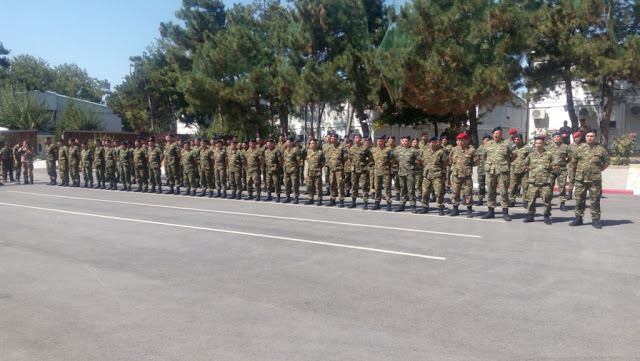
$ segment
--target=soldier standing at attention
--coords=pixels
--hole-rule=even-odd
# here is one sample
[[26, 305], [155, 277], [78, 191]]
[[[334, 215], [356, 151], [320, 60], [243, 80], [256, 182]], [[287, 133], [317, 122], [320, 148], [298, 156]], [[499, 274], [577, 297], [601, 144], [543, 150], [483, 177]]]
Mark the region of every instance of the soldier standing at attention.
[[397, 212], [401, 212], [405, 210], [405, 206], [407, 201], [409, 202], [412, 212], [417, 214], [415, 198], [415, 171], [417, 162], [420, 157], [420, 152], [409, 145], [411, 141], [409, 136], [403, 136], [401, 139], [401, 144], [396, 148], [395, 152], [396, 161], [398, 164], [398, 177], [399, 181], [398, 185], [400, 192], [401, 205], [393, 211]]
[[148, 193], [148, 172], [149, 168], [148, 163], [147, 153], [146, 149], [142, 146], [143, 144], [142, 138], [137, 138], [134, 143], [135, 147], [133, 154], [133, 158], [135, 170], [135, 177], [137, 180], [137, 188], [135, 192], [141, 192]]
[[87, 141], [83, 141], [81, 144], [81, 157], [83, 177], [84, 183], [83, 188], [93, 188], [93, 171], [94, 151], [88, 147]]
[[29, 140], [24, 140], [19, 152], [21, 155], [22, 173], [24, 176], [24, 184], [33, 184], [33, 160], [35, 156], [35, 152], [33, 148], [29, 144]]
[[50, 183], [47, 185], [56, 185], [57, 174], [56, 173], [56, 163], [58, 154], [58, 150], [56, 145], [52, 143], [50, 135], [45, 138], [45, 155], [47, 170], [47, 172], [50, 178]]
[[[13, 148], [10, 147], [8, 142], [5, 142], [4, 146], [0, 152], [0, 159], [2, 162], [2, 168], [4, 181], [7, 182], [8, 177], [12, 183], [13, 181], [14, 183], [13, 164], [14, 166]], [[54, 177], [50, 184], [54, 184], [53, 183], [55, 179]]]
[[509, 138], [507, 142], [513, 150], [514, 147], [515, 141], [515, 136], [517, 133], [517, 129], [513, 128], [509, 130]]
[[522, 186], [522, 195], [525, 208], [527, 207], [528, 195], [527, 189], [529, 184], [527, 180], [528, 173], [524, 166], [525, 161], [531, 151], [531, 147], [523, 142], [523, 135], [518, 133], [514, 135], [514, 145], [512, 148], [512, 152], [516, 154], [516, 158], [512, 161], [510, 171], [510, 184], [511, 188], [510, 195], [510, 207], [514, 207], [518, 191]]
[[[369, 162], [367, 166], [368, 170], [369, 178], [370, 194], [372, 198], [375, 193], [375, 162], [374, 164], [372, 149], [373, 151], [373, 145], [371, 139], [368, 137], [362, 139], [365, 146], [371, 153]], [[366, 204], [368, 198], [364, 199]], [[364, 208], [363, 206], [363, 210], [367, 210]]]
[[214, 178], [217, 188], [217, 192], [214, 198], [227, 198], [227, 171], [228, 155], [226, 149], [222, 145], [222, 141], [217, 139], [216, 144], [216, 148], [214, 151]]
[[294, 146], [295, 142], [293, 137], [286, 140], [286, 147], [283, 154], [283, 168], [286, 198], [283, 203], [287, 203], [291, 202], [291, 194], [293, 193], [294, 196], [293, 203], [298, 205], [299, 199], [299, 190], [300, 186], [299, 169], [303, 161], [298, 147]]
[[[184, 196], [196, 196], [196, 184], [195, 175], [197, 167], [198, 156], [191, 148], [190, 142], [185, 142], [181, 151], [180, 160], [184, 174], [183, 175], [183, 179], [185, 188], [186, 188]], [[175, 194], [179, 196], [180, 192], [179, 187], [177, 186]]]
[[264, 160], [263, 164], [266, 170], [265, 187], [267, 194], [266, 201], [273, 201], [272, 193], [276, 193], [276, 202], [280, 202], [281, 189], [280, 180], [280, 176], [283, 160], [283, 155], [276, 147], [273, 139], [268, 139], [264, 151]]
[[[308, 145], [304, 145], [300, 144], [300, 141], [297, 141], [296, 144], [298, 147], [300, 151], [300, 155], [302, 160], [302, 164], [299, 168], [299, 174], [300, 184], [302, 185], [306, 185], [305, 181], [304, 170], [305, 166], [304, 166], [308, 149]], [[311, 133], [308, 137], [309, 139], [313, 139], [313, 135]]]
[[[165, 138], [164, 160], [166, 165], [168, 163], [168, 171], [169, 171], [166, 175], [169, 181], [169, 185], [170, 189], [166, 194], [174, 194], [174, 187], [179, 180], [180, 177], [178, 173], [180, 172], [180, 152], [177, 145], [174, 140], [174, 134], [168, 134]], [[179, 188], [179, 183], [177, 183]]]
[[120, 176], [123, 187], [120, 191], [131, 191], [131, 173], [133, 161], [133, 152], [129, 149], [128, 145], [128, 141], [122, 141], [121, 144], [118, 155], [118, 163], [120, 171]]
[[104, 144], [105, 154], [105, 173], [106, 181], [109, 181], [110, 185], [109, 190], [113, 190], [117, 189], [117, 185], [115, 177], [115, 173], [117, 161], [117, 150], [113, 147], [110, 139], [106, 139], [103, 144]]
[[360, 134], [356, 134], [354, 137], [354, 144], [349, 149], [349, 153], [348, 157], [351, 162], [352, 169], [350, 170], [352, 173], [351, 178], [352, 186], [351, 195], [352, 201], [349, 208], [356, 208], [356, 199], [358, 196], [358, 190], [360, 182], [362, 182], [362, 196], [364, 203], [363, 208], [365, 211], [368, 207], [368, 198], [370, 190], [370, 186], [369, 163], [373, 161], [371, 150], [362, 141]]
[[22, 139], [19, 139], [17, 143], [14, 146], [12, 150], [15, 175], [15, 180], [16, 184], [20, 184], [20, 182], [22, 167], [20, 149], [22, 146]]
[[[245, 161], [242, 166], [242, 191], [247, 190], [247, 167], [246, 158]], [[245, 141], [238, 145], [241, 147], [240, 150], [243, 156], [243, 158], [246, 152], [249, 148], [249, 141]], [[242, 198], [238, 198], [236, 199], [240, 199]], [[266, 178], [266, 173], [265, 176]], [[242, 193], [237, 193], [240, 194]]]
[[[415, 166], [415, 181], [416, 199], [421, 199], [422, 197], [423, 168], [424, 169], [421, 163], [417, 162]], [[421, 153], [420, 143], [417, 138], [412, 140], [411, 145], [416, 151], [417, 149], [419, 156]]]
[[395, 155], [393, 150], [390, 146], [385, 146], [385, 135], [378, 137], [376, 141], [377, 145], [372, 151], [372, 153], [375, 165], [375, 203], [373, 210], [377, 210], [381, 208], [380, 206], [382, 191], [383, 187], [385, 190], [385, 197], [387, 204], [386, 210], [391, 211], [392, 196], [391, 193], [391, 167], [394, 162], [395, 164]]
[[[199, 161], [200, 155], [201, 146], [200, 145], [201, 139], [197, 137], [195, 139], [191, 141], [191, 148], [195, 155]], [[196, 163], [195, 171], [196, 173], [195, 177], [196, 189], [201, 186], [200, 181], [201, 183], [200, 176], [200, 165], [198, 160]]]
[[[256, 137], [256, 148], [264, 154], [267, 148], [267, 140], [263, 141], [259, 134]], [[266, 184], [267, 176], [267, 172], [266, 165], [267, 164], [263, 163], [260, 171], [261, 177], [261, 181]], [[247, 182], [246, 166], [244, 166], [245, 172], [243, 179], [243, 184], [246, 189], [247, 184], [246, 180]], [[243, 151], [249, 150], [249, 142], [244, 141], [244, 147]], [[275, 142], [274, 145], [275, 147]]]
[[334, 133], [331, 137], [331, 144], [328, 148], [328, 152], [325, 156], [329, 164], [330, 184], [331, 193], [330, 200], [327, 206], [334, 206], [336, 197], [339, 197], [339, 207], [344, 208], [344, 164], [348, 158], [348, 150], [339, 144], [339, 135]]
[[[399, 166], [398, 162], [394, 162], [390, 168], [390, 175], [393, 186], [395, 190], [395, 200], [398, 201], [400, 200], [400, 189], [398, 171], [399, 173]], [[390, 136], [387, 140], [387, 146], [395, 153], [398, 147], [395, 143], [395, 136]]]
[[[200, 180], [202, 191], [199, 195], [199, 197], [203, 197], [208, 194], [209, 198], [213, 198], [213, 191], [215, 186], [213, 170], [214, 166], [213, 162], [215, 157], [214, 149], [210, 148], [206, 140], [202, 139], [200, 142], [199, 161], [199, 166]], [[220, 196], [218, 193], [218, 197]]]
[[[443, 182], [446, 188], [446, 193], [451, 194], [451, 163], [449, 162], [447, 166], [445, 171], [443, 171]], [[446, 132], [443, 132], [440, 137], [441, 146], [445, 153], [448, 158], [453, 147], [450, 143], [449, 145], [449, 140]]]
[[[570, 201], [573, 197], [573, 192], [575, 180], [575, 175], [576, 169], [568, 164], [567, 182], [568, 192], [566, 199]], [[571, 158], [578, 148], [583, 144], [580, 132], [575, 132], [573, 135], [573, 143], [569, 147], [568, 151], [570, 158]]]
[[569, 156], [569, 147], [563, 143], [560, 132], [554, 132], [552, 136], [553, 143], [546, 148], [556, 157], [558, 167], [551, 172], [551, 182], [552, 190], [557, 181], [559, 190], [560, 210], [564, 212], [567, 210], [565, 205], [566, 197], [567, 164], [570, 161]]
[[98, 138], [94, 138], [94, 148], [93, 167], [95, 167], [97, 184], [93, 189], [106, 189], [105, 182], [105, 150], [102, 146], [102, 141]]
[[59, 142], [58, 152], [58, 156], [59, 164], [58, 162], [59, 175], [62, 183], [58, 186], [64, 186], [69, 187], [69, 152], [62, 138], [60, 138], [58, 144]]
[[75, 138], [69, 138], [69, 167], [70, 177], [73, 183], [73, 187], [80, 187], [80, 175], [81, 153], [81, 149], [77, 146]]
[[483, 142], [476, 151], [479, 159], [479, 164], [477, 168], [478, 188], [478, 195], [479, 199], [476, 205], [482, 207], [484, 198], [486, 194], [486, 180], [485, 165], [486, 161], [484, 155], [486, 151], [485, 149], [485, 145], [490, 139], [491, 141], [491, 136], [485, 133], [483, 137]]
[[481, 217], [485, 219], [495, 218], [495, 211], [498, 185], [500, 187], [501, 203], [504, 221], [511, 221], [509, 214], [509, 201], [508, 197], [510, 164], [516, 156], [512, 151], [510, 144], [502, 138], [502, 127], [495, 127], [492, 133], [493, 139], [485, 144], [485, 157], [486, 161], [485, 166], [485, 171], [489, 180], [488, 189], [489, 187], [488, 202], [488, 213]]
[[534, 137], [534, 144], [535, 150], [526, 159], [523, 165], [525, 169], [529, 171], [528, 183], [529, 183], [527, 199], [528, 199], [528, 215], [522, 222], [529, 223], [534, 221], [536, 194], [539, 193], [544, 205], [544, 223], [548, 225], [552, 224], [550, 219], [551, 213], [551, 201], [553, 194], [550, 179], [552, 169], [557, 167], [554, 161], [554, 157], [552, 153], [545, 150], [545, 141], [543, 137]]
[[[344, 164], [344, 189], [345, 197], [349, 197], [351, 195], [352, 181], [352, 173], [353, 167], [351, 158], [347, 157], [347, 159]], [[347, 150], [347, 155], [349, 154], [349, 151], [353, 144], [353, 143], [349, 138], [345, 138], [344, 142], [344, 146]]]
[[[148, 148], [147, 152], [149, 167], [149, 179], [152, 187], [151, 192], [155, 192], [158, 194], [162, 194], [161, 170], [161, 166], [163, 159], [163, 153], [161, 149], [156, 145], [156, 141], [155, 137], [150, 137], [148, 141]], [[156, 186], [158, 187], [156, 192]]]
[[[278, 139], [278, 141], [276, 145], [276, 149], [281, 153], [279, 154], [284, 154], [284, 151], [286, 147], [286, 142], [285, 135], [284, 133], [280, 133]], [[280, 181], [279, 182], [280, 186], [284, 185], [284, 183], [282, 165], [280, 167], [279, 177]]]
[[596, 131], [592, 129], [588, 129], [585, 135], [585, 144], [577, 149], [575, 153], [572, 155], [571, 166], [576, 169], [575, 182], [575, 195], [576, 201], [575, 218], [570, 224], [570, 226], [577, 226], [583, 224], [583, 218], [586, 205], [586, 194], [589, 190], [590, 202], [590, 207], [592, 219], [592, 226], [597, 229], [602, 229], [601, 221], [600, 200], [602, 193], [602, 173], [610, 164], [611, 160], [605, 148], [596, 143]]
[[420, 214], [424, 214], [428, 213], [429, 198], [432, 192], [436, 194], [436, 201], [440, 216], [444, 216], [444, 197], [445, 189], [442, 174], [449, 161], [445, 152], [439, 145], [439, 138], [434, 136], [430, 139], [428, 148], [423, 148], [421, 152], [420, 161], [423, 165], [424, 169], [423, 173], [422, 208]]
[[230, 181], [231, 189], [231, 199], [240, 199], [242, 191], [242, 170], [243, 166], [246, 162], [244, 158], [244, 153], [238, 149], [238, 141], [232, 139], [228, 152], [228, 176]]
[[305, 204], [308, 205], [314, 204], [314, 197], [317, 191], [318, 199], [318, 206], [322, 206], [322, 198], [323, 194], [322, 187], [322, 171], [325, 165], [325, 157], [323, 151], [319, 149], [317, 140], [311, 139], [309, 143], [309, 148], [307, 152], [307, 191], [309, 199]]
[[254, 200], [253, 192], [255, 187], [257, 194], [256, 201], [260, 201], [261, 188], [260, 171], [264, 163], [264, 159], [263, 152], [256, 147], [256, 139], [251, 139], [249, 143], [249, 148], [245, 152], [245, 157], [247, 164], [247, 186], [248, 196], [246, 200]]
[[[325, 195], [326, 196], [330, 196], [330, 174], [329, 165], [327, 162], [324, 169], [324, 183], [327, 184], [327, 189]], [[330, 133], [325, 136], [324, 141], [322, 145], [322, 149], [323, 153], [325, 155], [325, 159], [328, 156], [329, 148], [331, 145], [331, 135]]]
[[452, 202], [453, 210], [450, 216], [459, 216], [458, 208], [460, 203], [460, 195], [463, 191], [465, 204], [467, 208], [467, 218], [473, 218], [472, 206], [473, 204], [473, 182], [472, 177], [473, 171], [473, 167], [479, 165], [479, 160], [474, 147], [469, 144], [469, 136], [465, 133], [461, 133], [456, 138], [457, 146], [453, 148], [450, 155], [450, 159], [452, 172]]
[[113, 149], [115, 153], [115, 168], [114, 166], [115, 172], [114, 171], [115, 184], [113, 190], [117, 190], [117, 184], [122, 181], [121, 180], [123, 172], [119, 163], [119, 158], [121, 146], [121, 144], [119, 140], [114, 140], [113, 143]]

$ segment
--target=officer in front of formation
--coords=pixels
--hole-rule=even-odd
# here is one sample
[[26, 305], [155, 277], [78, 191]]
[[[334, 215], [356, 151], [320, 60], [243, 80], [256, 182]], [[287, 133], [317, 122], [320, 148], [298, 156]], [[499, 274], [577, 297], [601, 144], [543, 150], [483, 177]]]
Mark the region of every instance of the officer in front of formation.
[[551, 172], [558, 168], [557, 161], [553, 153], [545, 149], [545, 141], [544, 137], [534, 137], [534, 151], [530, 153], [524, 161], [523, 166], [528, 172], [527, 182], [529, 183], [528, 192], [526, 196], [528, 203], [527, 208], [529, 213], [523, 222], [529, 223], [534, 221], [536, 197], [538, 193], [544, 204], [544, 223], [548, 225], [552, 224], [550, 219], [551, 213], [551, 201], [553, 196], [553, 192], [551, 180]]
[[451, 166], [452, 194], [452, 203], [453, 209], [449, 216], [459, 216], [460, 195], [464, 192], [464, 202], [467, 208], [467, 218], [473, 218], [472, 208], [473, 202], [473, 182], [472, 178], [473, 172], [473, 167], [479, 165], [479, 160], [475, 148], [469, 144], [469, 138], [466, 133], [462, 133], [456, 136], [457, 145], [451, 151], [449, 157]]

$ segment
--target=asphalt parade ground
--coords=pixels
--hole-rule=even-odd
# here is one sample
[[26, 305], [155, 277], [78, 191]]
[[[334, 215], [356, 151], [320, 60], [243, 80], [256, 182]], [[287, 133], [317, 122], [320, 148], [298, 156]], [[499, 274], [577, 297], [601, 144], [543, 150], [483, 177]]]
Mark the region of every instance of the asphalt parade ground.
[[512, 210], [513, 221], [479, 219], [487, 207], [474, 207], [476, 218], [456, 217], [385, 212], [354, 209], [285, 204], [45, 186], [46, 174], [38, 170], [35, 185], [6, 185], [0, 188], [0, 353], [1, 360], [204, 360], [639, 360], [640, 356], [640, 258], [637, 248], [640, 218], [637, 195], [606, 195], [602, 200], [603, 230], [593, 229], [588, 211], [584, 227], [568, 227], [575, 201], [567, 201], [569, 212], [560, 212], [554, 198], [553, 226], [544, 225], [539, 214], [533, 224], [523, 224], [525, 212], [520, 206]]

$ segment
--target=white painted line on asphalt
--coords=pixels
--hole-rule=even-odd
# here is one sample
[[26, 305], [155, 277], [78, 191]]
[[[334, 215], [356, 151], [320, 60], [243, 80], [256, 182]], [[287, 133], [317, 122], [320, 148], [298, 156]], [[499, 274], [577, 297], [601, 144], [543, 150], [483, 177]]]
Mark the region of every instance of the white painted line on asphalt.
[[322, 223], [357, 227], [383, 229], [398, 231], [402, 231], [420, 233], [437, 234], [442, 235], [473, 238], [482, 238], [482, 236], [476, 235], [434, 231], [407, 228], [372, 225], [353, 223], [302, 218], [278, 216], [239, 212], [215, 210], [208, 209], [184, 207], [152, 204], [133, 202], [110, 200], [91, 198], [67, 196], [15, 191], [6, 191], [10, 193], [17, 193], [47, 197], [71, 199], [90, 201], [132, 205], [171, 209], [185, 210], [201, 212], [215, 213], [247, 216], [263, 218], [267, 218], [302, 221], [316, 223]]
[[69, 214], [115, 220], [164, 226], [207, 231], [233, 234], [256, 237], [283, 240], [293, 242], [312, 244], [351, 249], [380, 253], [397, 255], [438, 260], [446, 260], [446, 258], [420, 254], [410, 253], [381, 249], [341, 244], [325, 242], [300, 239], [295, 238], [260, 234], [220, 229], [161, 222], [138, 219], [127, 218], [87, 213], [61, 210], [1, 202], [0, 205], [52, 212]]

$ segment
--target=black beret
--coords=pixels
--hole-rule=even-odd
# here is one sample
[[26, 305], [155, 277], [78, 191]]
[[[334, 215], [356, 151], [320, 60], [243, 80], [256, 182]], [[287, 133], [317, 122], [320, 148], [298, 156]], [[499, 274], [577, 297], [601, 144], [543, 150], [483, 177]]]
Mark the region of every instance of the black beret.
[[139, 136], [134, 139], [136, 140], [142, 140], [144, 139], [140, 136]]
[[523, 139], [523, 135], [520, 133], [516, 133], [514, 136], [514, 138], [518, 138]]
[[109, 142], [113, 141], [112, 140], [108, 138], [106, 139], [104, 140], [108, 142]]
[[434, 136], [430, 138], [429, 141], [430, 142], [434, 141], [438, 141], [440, 138], [436, 136]]
[[382, 135], [378, 137], [375, 139], [380, 139], [384, 140], [385, 139], [385, 135]]
[[233, 140], [232, 139], [231, 144], [238, 144], [238, 141]]
[[588, 130], [585, 132], [585, 135], [591, 133], [597, 134], [597, 131], [594, 129], [592, 128]]
[[75, 141], [76, 139], [72, 137], [73, 138], [69, 138], [69, 141]]
[[224, 142], [220, 139], [218, 139], [214, 142], [217, 144], [221, 144]]
[[153, 142], [155, 142], [155, 136], [154, 138], [153, 136], [149, 138], [148, 141]]
[[123, 145], [128, 145], [128, 142], [126, 141], [124, 141], [120, 144]]
[[101, 142], [101, 139], [100, 138], [96, 138], [95, 137], [94, 142]]
[[290, 137], [286, 139], [293, 142], [295, 142], [295, 138], [294, 137]]
[[534, 141], [539, 140], [545, 141], [545, 137], [541, 136], [536, 136], [535, 138], [534, 136]]
[[395, 136], [389, 136], [389, 139], [391, 139], [395, 140]]
[[552, 136], [557, 136], [555, 135], [561, 136], [561, 132], [557, 131], [556, 131], [552, 133]]
[[49, 136], [47, 136], [46, 139], [53, 139]]
[[283, 137], [286, 135], [283, 133], [281, 133], [278, 135]]
[[492, 137], [488, 134], [484, 134], [482, 139], [491, 139]]
[[407, 135], [404, 136], [400, 139], [406, 139], [411, 140], [411, 137]]
[[423, 131], [422, 136], [428, 136], [428, 132], [424, 132]]
[[498, 131], [502, 131], [502, 127], [500, 126], [495, 127], [492, 131], [492, 133]]
[[275, 142], [275, 140], [271, 138], [270, 138], [265, 141], [267, 142]]
[[87, 141], [82, 141], [81, 144], [83, 144], [87, 145], [88, 144]]
[[585, 118], [581, 118], [580, 117], [579, 122], [586, 122], [586, 119]]
[[64, 140], [65, 139], [61, 138], [57, 141], [62, 142], [64, 142]]
[[438, 138], [441, 140], [447, 139], [449, 138], [445, 135], [443, 135]]
[[169, 137], [173, 137], [176, 136], [172, 133], [169, 133], [168, 135]]
[[257, 141], [255, 140], [257, 139], [253, 138], [248, 141], [254, 143]]

